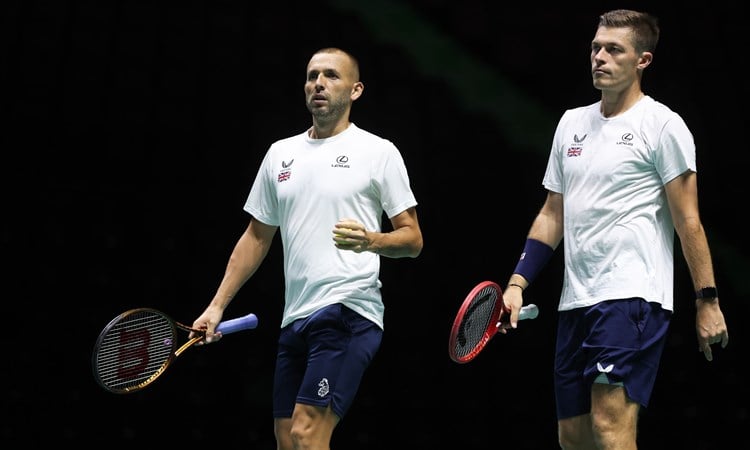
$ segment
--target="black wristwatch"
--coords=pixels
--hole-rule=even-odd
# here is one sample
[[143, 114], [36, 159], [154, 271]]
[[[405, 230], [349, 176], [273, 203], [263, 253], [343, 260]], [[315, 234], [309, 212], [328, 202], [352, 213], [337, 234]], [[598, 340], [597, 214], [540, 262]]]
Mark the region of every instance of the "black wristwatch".
[[718, 296], [718, 292], [716, 287], [704, 287], [696, 292], [696, 299], [704, 301], [709, 302], [715, 301]]

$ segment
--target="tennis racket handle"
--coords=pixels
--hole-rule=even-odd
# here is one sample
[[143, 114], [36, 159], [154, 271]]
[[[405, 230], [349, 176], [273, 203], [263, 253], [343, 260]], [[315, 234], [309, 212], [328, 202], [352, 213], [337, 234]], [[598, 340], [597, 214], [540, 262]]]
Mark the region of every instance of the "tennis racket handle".
[[215, 331], [224, 334], [228, 334], [243, 330], [256, 328], [258, 323], [258, 319], [256, 315], [251, 313], [244, 316], [220, 322]]
[[519, 313], [519, 320], [532, 319], [536, 318], [539, 312], [538, 307], [534, 304], [530, 304], [522, 307]]

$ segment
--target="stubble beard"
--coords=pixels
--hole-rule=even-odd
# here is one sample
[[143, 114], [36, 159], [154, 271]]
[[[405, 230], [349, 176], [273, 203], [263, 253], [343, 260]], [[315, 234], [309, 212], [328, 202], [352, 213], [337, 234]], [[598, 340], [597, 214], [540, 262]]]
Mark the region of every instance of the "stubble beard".
[[307, 107], [312, 116], [320, 123], [331, 123], [336, 121], [343, 114], [346, 109], [344, 102], [338, 101], [330, 100], [327, 106], [321, 107], [316, 107], [312, 102], [308, 102]]

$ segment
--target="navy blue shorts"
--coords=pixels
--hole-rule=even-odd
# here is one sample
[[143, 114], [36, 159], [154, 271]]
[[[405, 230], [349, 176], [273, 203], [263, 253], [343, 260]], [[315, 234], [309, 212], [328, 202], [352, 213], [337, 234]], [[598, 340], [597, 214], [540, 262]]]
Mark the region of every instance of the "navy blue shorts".
[[280, 334], [273, 388], [273, 418], [291, 417], [296, 403], [325, 407], [330, 404], [333, 411], [339, 418], [343, 418], [353, 402], [363, 376], [380, 346], [383, 332], [378, 325], [341, 304], [336, 304], [325, 307], [306, 318], [297, 320], [283, 328]]
[[591, 409], [591, 388], [594, 382], [623, 385], [630, 399], [644, 406], [648, 405], [666, 340], [672, 313], [656, 303], [651, 303], [639, 298], [607, 301], [590, 307], [559, 312], [556, 347], [554, 380], [558, 420], [589, 413]]

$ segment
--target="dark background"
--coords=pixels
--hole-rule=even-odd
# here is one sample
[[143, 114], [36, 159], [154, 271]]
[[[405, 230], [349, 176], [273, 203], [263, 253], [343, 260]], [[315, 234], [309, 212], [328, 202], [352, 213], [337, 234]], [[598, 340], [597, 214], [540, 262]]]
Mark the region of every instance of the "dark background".
[[473, 363], [458, 366], [447, 358], [447, 337], [460, 302], [473, 285], [488, 278], [504, 284], [520, 253], [529, 224], [544, 198], [541, 180], [556, 121], [565, 109], [598, 100], [589, 75], [588, 49], [600, 13], [617, 7], [644, 8], [660, 17], [663, 36], [643, 85], [646, 92], [683, 115], [697, 142], [702, 217], [709, 236], [732, 343], [709, 364], [696, 349], [692, 287], [678, 249], [675, 281], [677, 309], [652, 401], [641, 417], [641, 448], [723, 449], [748, 447], [748, 383], [740, 377], [740, 356], [746, 353], [748, 235], [742, 226], [747, 158], [745, 105], [750, 98], [744, 60], [748, 45], [744, 8], [722, 0], [695, 6], [649, 2], [594, 2], [548, 6], [473, 0], [267, 2], [223, 1], [8, 1], [4, 2], [0, 19], [0, 81], [3, 87], [2, 186], [4, 218], [0, 231], [4, 268], [6, 328], [0, 437], [4, 448], [36, 448], [41, 442], [122, 447], [134, 445], [188, 445], [274, 449], [270, 397], [275, 346], [282, 305], [282, 259], [279, 243], [226, 312], [226, 318], [256, 312], [260, 327], [228, 337], [219, 345], [190, 349], [154, 384], [136, 394], [113, 395], [97, 386], [91, 372], [91, 353], [99, 331], [116, 315], [129, 308], [151, 306], [190, 324], [212, 297], [233, 246], [249, 220], [241, 208], [266, 148], [276, 139], [301, 132], [311, 124], [302, 91], [307, 60], [321, 46], [340, 46], [359, 56], [366, 91], [354, 106], [352, 121], [391, 140], [401, 149], [409, 169], [425, 240], [424, 252], [416, 260], [382, 260], [387, 327], [382, 347], [365, 378], [357, 402], [335, 432], [334, 449], [379, 449], [386, 446], [539, 449], [557, 448], [551, 372], [557, 301], [561, 279], [561, 254], [557, 254], [525, 297], [542, 308], [539, 318], [496, 340]]

